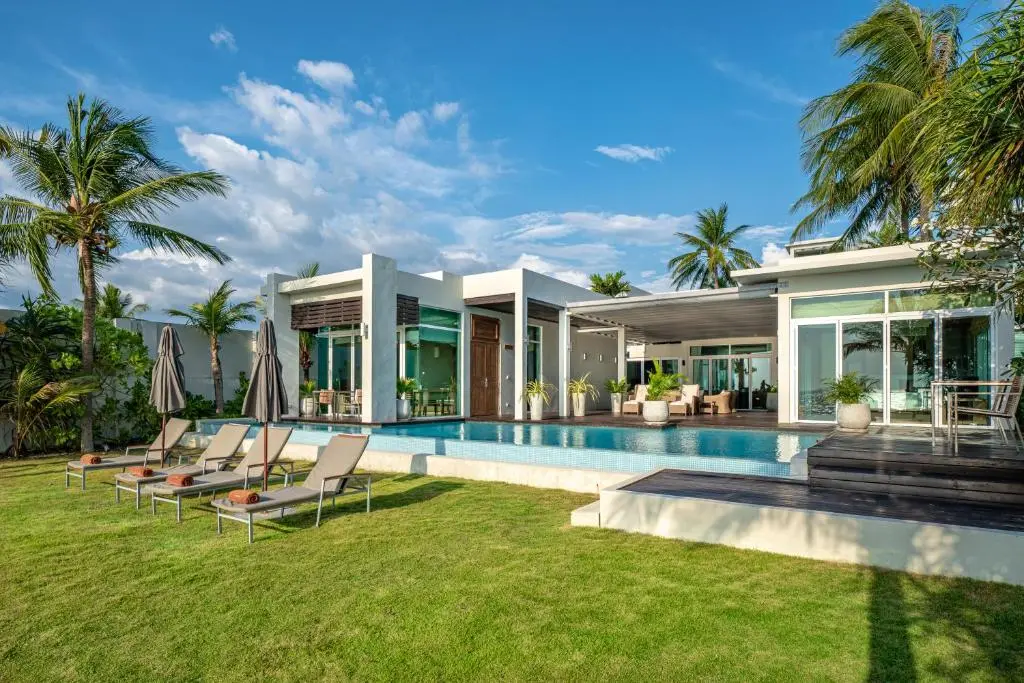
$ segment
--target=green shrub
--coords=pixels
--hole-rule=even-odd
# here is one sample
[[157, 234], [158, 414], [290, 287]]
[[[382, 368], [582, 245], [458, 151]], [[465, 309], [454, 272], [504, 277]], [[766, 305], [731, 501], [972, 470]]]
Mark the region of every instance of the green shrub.
[[848, 372], [838, 379], [828, 379], [823, 382], [826, 391], [822, 399], [828, 403], [853, 404], [863, 403], [866, 397], [877, 385], [877, 381], [855, 372]]
[[653, 364], [654, 368], [648, 375], [647, 387], [646, 392], [647, 400], [652, 401], [661, 401], [671, 391], [677, 390], [684, 376], [677, 373], [667, 373], [663, 371], [662, 364], [659, 359], [654, 359]]

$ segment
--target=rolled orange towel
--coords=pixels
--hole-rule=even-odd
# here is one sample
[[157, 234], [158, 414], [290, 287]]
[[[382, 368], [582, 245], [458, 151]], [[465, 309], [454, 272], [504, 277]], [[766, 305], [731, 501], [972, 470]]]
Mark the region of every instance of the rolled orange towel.
[[169, 485], [177, 487], [185, 487], [192, 486], [194, 482], [192, 475], [182, 474], [175, 474], [173, 475], [169, 475], [166, 480]]
[[239, 490], [233, 490], [228, 493], [228, 500], [234, 504], [249, 505], [259, 502], [260, 498], [257, 492], [250, 490], [241, 489]]
[[102, 463], [102, 459], [99, 455], [91, 454], [87, 454], [80, 457], [80, 461], [84, 464], [89, 465], [94, 465]]
[[153, 476], [154, 472], [152, 468], [140, 466], [135, 467], [128, 467], [127, 472], [137, 477], [143, 478], [147, 478]]

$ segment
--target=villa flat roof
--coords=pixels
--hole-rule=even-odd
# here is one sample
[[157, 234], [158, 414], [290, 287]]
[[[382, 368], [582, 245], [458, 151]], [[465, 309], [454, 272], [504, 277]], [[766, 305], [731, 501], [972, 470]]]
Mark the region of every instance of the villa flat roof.
[[742, 286], [776, 282], [781, 278], [792, 276], [822, 274], [846, 271], [869, 270], [917, 263], [922, 253], [928, 249], [931, 243], [914, 243], [887, 247], [794, 257], [784, 259], [775, 265], [731, 272], [732, 278]]

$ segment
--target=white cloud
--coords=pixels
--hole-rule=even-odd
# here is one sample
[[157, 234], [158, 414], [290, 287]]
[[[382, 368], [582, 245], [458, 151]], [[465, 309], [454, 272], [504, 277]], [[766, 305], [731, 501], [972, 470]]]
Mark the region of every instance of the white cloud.
[[776, 265], [783, 261], [788, 260], [791, 258], [785, 248], [780, 246], [773, 242], [768, 242], [762, 246], [761, 263], [764, 266], [771, 266]]
[[318, 85], [329, 91], [340, 91], [355, 86], [355, 76], [350, 67], [341, 62], [300, 60], [297, 66], [297, 70]]
[[750, 227], [743, 232], [743, 237], [752, 239], [775, 238], [784, 237], [792, 233], [793, 226], [760, 225]]
[[458, 102], [438, 102], [433, 105], [432, 114], [435, 119], [440, 122], [445, 122], [452, 118], [459, 112], [460, 106]]
[[614, 159], [630, 163], [636, 163], [642, 160], [660, 161], [674, 150], [670, 147], [665, 146], [659, 147], [652, 147], [630, 144], [613, 145], [599, 145], [594, 151]]
[[804, 106], [809, 102], [809, 98], [796, 92], [790, 87], [778, 79], [767, 76], [757, 71], [726, 60], [715, 59], [711, 64], [714, 69], [732, 80], [749, 88], [760, 92], [772, 100], [785, 104], [796, 106]]
[[376, 111], [373, 106], [363, 100], [359, 100], [354, 103], [353, 107], [361, 113], [368, 115], [374, 115]]
[[395, 139], [398, 145], [409, 145], [421, 139], [425, 128], [423, 116], [419, 112], [411, 111], [402, 115], [397, 122], [395, 128]]
[[585, 288], [589, 286], [589, 277], [586, 271], [569, 267], [564, 263], [548, 260], [535, 254], [522, 253], [509, 267], [527, 269]]
[[209, 35], [209, 40], [217, 47], [222, 47], [232, 52], [237, 52], [237, 47], [234, 35], [224, 27], [219, 27]]

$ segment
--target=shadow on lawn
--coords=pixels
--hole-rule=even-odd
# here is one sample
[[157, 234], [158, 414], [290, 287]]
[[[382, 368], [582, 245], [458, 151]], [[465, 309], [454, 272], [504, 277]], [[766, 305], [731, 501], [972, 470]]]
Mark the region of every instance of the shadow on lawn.
[[914, 662], [914, 656], [909, 631], [909, 622], [901, 574], [870, 567], [869, 605], [868, 610], [869, 632], [869, 665], [868, 680], [893, 683], [911, 683], [917, 680]]

